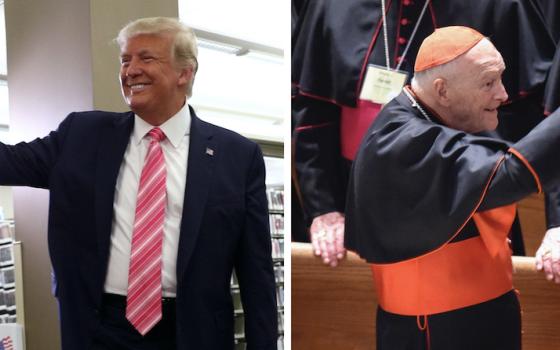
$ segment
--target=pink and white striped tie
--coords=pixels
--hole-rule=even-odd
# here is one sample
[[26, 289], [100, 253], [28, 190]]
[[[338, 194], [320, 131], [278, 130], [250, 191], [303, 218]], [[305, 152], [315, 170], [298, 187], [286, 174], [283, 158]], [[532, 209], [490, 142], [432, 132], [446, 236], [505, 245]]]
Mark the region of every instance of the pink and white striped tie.
[[128, 286], [126, 316], [129, 321], [143, 336], [160, 321], [162, 316], [162, 306], [161, 302], [162, 294], [161, 276], [162, 262], [162, 248], [164, 221], [166, 202], [166, 172], [164, 155], [160, 143], [166, 136], [157, 126], [148, 133], [151, 138], [141, 175], [138, 193], [131, 247], [131, 254], [128, 279]]

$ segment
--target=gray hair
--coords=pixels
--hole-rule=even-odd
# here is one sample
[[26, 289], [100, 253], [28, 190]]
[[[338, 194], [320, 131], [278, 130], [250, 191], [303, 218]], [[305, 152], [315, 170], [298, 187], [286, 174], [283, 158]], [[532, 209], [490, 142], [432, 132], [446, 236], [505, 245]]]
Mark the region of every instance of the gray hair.
[[131, 22], [121, 29], [115, 39], [120, 47], [122, 49], [130, 38], [142, 34], [149, 34], [154, 35], [169, 34], [173, 35], [172, 55], [174, 56], [176, 62], [181, 69], [192, 68], [193, 74], [192, 78], [187, 87], [186, 93], [188, 97], [192, 97], [192, 89], [198, 66], [197, 58], [198, 52], [196, 41], [196, 37], [193, 30], [175, 18], [163, 17], [152, 17], [150, 18], [142, 18]]

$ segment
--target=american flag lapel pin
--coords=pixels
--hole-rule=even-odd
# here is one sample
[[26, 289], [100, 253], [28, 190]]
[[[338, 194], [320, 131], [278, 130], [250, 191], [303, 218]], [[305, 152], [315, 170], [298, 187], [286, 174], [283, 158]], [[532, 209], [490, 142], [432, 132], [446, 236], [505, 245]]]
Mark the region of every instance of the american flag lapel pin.
[[214, 154], [214, 150], [210, 148], [207, 147], [206, 150], [206, 154], [209, 154], [207, 155], [213, 156]]

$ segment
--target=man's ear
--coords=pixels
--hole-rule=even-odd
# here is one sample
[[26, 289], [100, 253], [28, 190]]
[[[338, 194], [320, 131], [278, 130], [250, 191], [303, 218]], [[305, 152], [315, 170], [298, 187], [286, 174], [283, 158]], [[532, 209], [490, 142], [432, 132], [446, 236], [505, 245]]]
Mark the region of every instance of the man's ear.
[[193, 69], [192, 67], [188, 67], [180, 70], [179, 80], [178, 81], [178, 85], [185, 85], [187, 84], [192, 80], [194, 76]]
[[448, 86], [448, 82], [446, 79], [442, 78], [438, 78], [433, 81], [432, 86], [434, 90], [434, 96], [438, 102], [438, 103], [442, 105], [442, 106], [449, 107], [451, 102], [450, 102]]

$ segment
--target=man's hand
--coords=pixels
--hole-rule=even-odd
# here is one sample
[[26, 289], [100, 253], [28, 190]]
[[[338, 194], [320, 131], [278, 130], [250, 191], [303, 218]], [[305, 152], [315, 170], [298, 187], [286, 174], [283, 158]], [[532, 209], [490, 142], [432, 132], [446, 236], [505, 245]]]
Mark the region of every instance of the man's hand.
[[311, 241], [315, 255], [321, 257], [324, 263], [333, 267], [337, 266], [339, 260], [340, 260], [345, 256], [344, 239], [344, 231], [345, 219], [342, 213], [338, 212], [331, 212], [317, 217], [313, 220], [310, 229]]
[[539, 248], [536, 253], [536, 264], [537, 270], [543, 270], [548, 281], [554, 280], [555, 283], [560, 283], [560, 227], [556, 227], [550, 229], [547, 231]]

